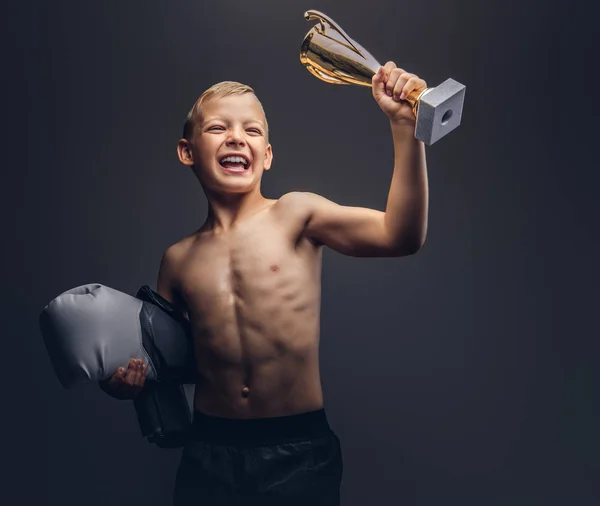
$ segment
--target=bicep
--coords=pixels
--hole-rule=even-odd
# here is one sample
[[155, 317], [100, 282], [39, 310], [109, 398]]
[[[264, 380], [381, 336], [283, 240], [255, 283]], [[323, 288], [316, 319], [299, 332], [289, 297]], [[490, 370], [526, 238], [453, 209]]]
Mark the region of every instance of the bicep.
[[315, 194], [306, 194], [307, 206], [307, 218], [305, 226], [305, 235], [345, 255], [360, 257], [367, 257], [390, 256], [394, 254], [385, 225], [385, 214], [377, 210], [359, 207], [342, 206]]

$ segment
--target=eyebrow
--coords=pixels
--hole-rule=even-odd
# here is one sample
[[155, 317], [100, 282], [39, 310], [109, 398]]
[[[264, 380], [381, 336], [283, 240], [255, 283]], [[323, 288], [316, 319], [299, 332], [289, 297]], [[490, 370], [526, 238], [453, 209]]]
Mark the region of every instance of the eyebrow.
[[[215, 117], [210, 117], [203, 120], [203, 124], [207, 123], [211, 121], [223, 121], [227, 123], [232, 121], [223, 117], [217, 116], [213, 116]], [[256, 119], [248, 119], [244, 121], [243, 120], [243, 124], [256, 123], [263, 125], [263, 121]]]

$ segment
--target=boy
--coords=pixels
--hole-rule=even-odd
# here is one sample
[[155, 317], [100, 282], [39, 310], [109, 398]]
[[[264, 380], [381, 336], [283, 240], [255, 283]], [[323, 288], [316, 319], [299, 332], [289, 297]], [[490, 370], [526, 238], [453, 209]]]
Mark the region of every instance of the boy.
[[[351, 256], [400, 256], [414, 254], [424, 243], [427, 225], [428, 193], [424, 145], [414, 138], [415, 117], [409, 104], [403, 100], [411, 91], [425, 89], [425, 81], [389, 62], [373, 78], [373, 97], [390, 120], [395, 152], [394, 172], [385, 213], [370, 209], [343, 207], [314, 194], [293, 192], [274, 200], [262, 197], [260, 185], [263, 172], [271, 168], [273, 157], [264, 110], [250, 87], [223, 81], [207, 90], [191, 109], [177, 150], [180, 162], [191, 168], [201, 184], [209, 204], [208, 218], [199, 230], [168, 248], [162, 258], [156, 291], [184, 311], [191, 324], [200, 379], [195, 387], [193, 433], [184, 449], [175, 484], [175, 505], [339, 505], [342, 462], [339, 440], [328, 425], [324, 410], [318, 363], [321, 259], [323, 245]], [[108, 383], [110, 391], [119, 398], [132, 398], [143, 388], [145, 371], [141, 361], [131, 360], [127, 372], [121, 367]]]

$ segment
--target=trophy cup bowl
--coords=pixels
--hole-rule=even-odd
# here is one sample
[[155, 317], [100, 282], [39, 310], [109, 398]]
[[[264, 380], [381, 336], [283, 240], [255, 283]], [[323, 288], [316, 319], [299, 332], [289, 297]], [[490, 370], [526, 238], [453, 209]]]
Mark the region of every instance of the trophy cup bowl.
[[[343, 31], [331, 18], [316, 10], [309, 10], [304, 14], [305, 20], [318, 20], [319, 24], [315, 25], [306, 35], [301, 45], [300, 60], [310, 73], [321, 80], [331, 84], [350, 84], [371, 87], [373, 76], [381, 66], [373, 56]], [[450, 78], [436, 87], [414, 91], [405, 98], [411, 105], [416, 118], [415, 137], [430, 146], [460, 125], [466, 87]]]

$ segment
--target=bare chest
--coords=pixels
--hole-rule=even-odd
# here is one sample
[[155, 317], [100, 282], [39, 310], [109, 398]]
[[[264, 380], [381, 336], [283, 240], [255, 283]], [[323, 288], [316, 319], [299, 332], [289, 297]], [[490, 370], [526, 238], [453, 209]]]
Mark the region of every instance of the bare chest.
[[283, 228], [273, 224], [262, 223], [257, 226], [241, 228], [216, 237], [212, 237], [201, 240], [191, 249], [181, 268], [179, 276], [179, 290], [183, 301], [191, 312], [205, 314], [210, 312], [217, 314], [226, 309], [241, 305], [251, 307], [263, 304], [272, 304], [301, 292], [312, 289], [319, 281], [318, 277], [320, 264], [318, 252], [312, 245], [303, 243], [296, 244]]

